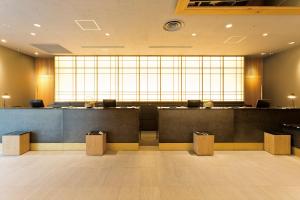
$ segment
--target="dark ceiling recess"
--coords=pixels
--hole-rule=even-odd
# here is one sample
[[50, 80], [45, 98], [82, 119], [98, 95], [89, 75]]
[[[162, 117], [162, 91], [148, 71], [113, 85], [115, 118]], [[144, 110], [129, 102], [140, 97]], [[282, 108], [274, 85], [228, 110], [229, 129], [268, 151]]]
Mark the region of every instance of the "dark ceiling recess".
[[[189, 0], [188, 8], [189, 7], [205, 7], [224, 6], [226, 7], [231, 6], [283, 6], [288, 5], [290, 6], [297, 5], [297, 0]], [[291, 2], [294, 2], [294, 4], [292, 3], [291, 5]]]

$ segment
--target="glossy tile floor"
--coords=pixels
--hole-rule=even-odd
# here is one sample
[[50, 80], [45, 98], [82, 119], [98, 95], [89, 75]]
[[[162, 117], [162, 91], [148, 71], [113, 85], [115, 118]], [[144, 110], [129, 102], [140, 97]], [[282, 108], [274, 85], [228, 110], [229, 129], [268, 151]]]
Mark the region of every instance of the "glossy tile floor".
[[84, 152], [53, 152], [29, 152], [20, 157], [8, 157], [0, 156], [0, 200], [7, 200], [23, 199], [34, 200], [54, 199], [61, 200], [67, 199], [74, 200], [148, 200], [152, 199], [171, 200], [197, 200], [208, 199], [227, 200], [261, 199], [300, 200], [300, 159], [292, 156], [274, 156], [262, 151], [258, 152], [216, 152], [214, 157], [198, 157], [191, 153], [186, 151], [165, 152], [161, 151], [111, 152], [102, 157], [87, 157]]

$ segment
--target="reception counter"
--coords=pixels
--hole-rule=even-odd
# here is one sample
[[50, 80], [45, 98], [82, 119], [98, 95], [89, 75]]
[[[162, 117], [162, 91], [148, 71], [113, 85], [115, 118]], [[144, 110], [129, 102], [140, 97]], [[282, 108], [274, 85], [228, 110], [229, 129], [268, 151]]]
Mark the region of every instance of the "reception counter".
[[206, 131], [215, 134], [215, 143], [263, 143], [263, 135], [264, 131], [273, 131], [278, 132], [282, 131], [282, 124], [285, 123], [292, 124], [300, 122], [300, 109], [281, 109], [273, 108], [267, 109], [245, 108], [215, 108], [211, 109], [197, 108], [193, 109], [183, 107], [179, 108], [159, 108], [159, 139], [160, 143], [192, 143], [193, 138], [191, 133], [194, 131]]
[[85, 143], [85, 134], [90, 131], [95, 130], [101, 130], [108, 133], [107, 140], [108, 143], [134, 143], [138, 144], [139, 140], [139, 108], [123, 108], [111, 108], [107, 109], [99, 108], [90, 109], [82, 108], [53, 108], [33, 109], [29, 108], [19, 109], [0, 109], [0, 135], [18, 130], [19, 131], [25, 130], [28, 131], [32, 131], [31, 138], [31, 143]]

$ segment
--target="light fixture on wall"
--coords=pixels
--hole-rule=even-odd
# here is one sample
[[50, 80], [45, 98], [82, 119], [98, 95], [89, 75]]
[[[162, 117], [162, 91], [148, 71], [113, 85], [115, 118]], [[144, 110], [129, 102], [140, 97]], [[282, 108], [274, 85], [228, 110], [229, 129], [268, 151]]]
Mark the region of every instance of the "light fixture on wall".
[[287, 98], [291, 100], [292, 106], [294, 108], [295, 108], [295, 104], [294, 100], [296, 99], [296, 95], [293, 93], [290, 94], [286, 97], [289, 97]]
[[3, 106], [5, 109], [6, 105], [6, 101], [12, 97], [7, 93], [4, 93], [2, 96], [3, 102]]

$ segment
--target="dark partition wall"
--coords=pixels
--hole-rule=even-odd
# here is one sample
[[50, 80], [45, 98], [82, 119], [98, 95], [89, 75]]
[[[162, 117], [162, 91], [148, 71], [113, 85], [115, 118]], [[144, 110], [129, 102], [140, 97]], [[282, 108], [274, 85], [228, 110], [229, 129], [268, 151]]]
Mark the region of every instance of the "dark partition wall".
[[85, 142], [85, 134], [90, 131], [96, 129], [108, 132], [108, 142], [115, 143], [137, 143], [139, 140], [139, 110], [132, 108], [93, 109], [84, 109], [76, 108], [74, 109], [0, 109], [0, 135], [10, 132], [17, 131], [32, 131], [31, 138], [31, 142], [36, 143], [81, 143]]
[[300, 123], [300, 109], [257, 109], [253, 108], [239, 109], [192, 109], [185, 108], [181, 109], [159, 109], [159, 141], [163, 143], [190, 143], [193, 141], [192, 136], [192, 131], [206, 131], [215, 134], [215, 142], [263, 142], [263, 135], [264, 131], [273, 131], [278, 132], [282, 131], [282, 123]]
[[31, 142], [36, 143], [36, 142], [45, 143], [58, 143], [63, 141], [63, 134], [62, 130], [63, 126], [63, 119], [62, 121], [63, 113], [63, 109], [0, 109], [0, 135], [10, 132], [17, 131], [32, 131], [31, 138]]
[[205, 131], [210, 132], [216, 134], [216, 142], [228, 142], [232, 141], [234, 137], [233, 122], [233, 109], [193, 109], [184, 108], [180, 109], [159, 109], [159, 141], [163, 143], [189, 143], [193, 141], [192, 131]]
[[63, 130], [64, 134], [64, 142], [69, 143], [80, 143], [85, 142], [85, 133], [86, 133], [92, 130], [102, 130], [107, 132], [107, 142], [130, 143], [135, 143], [139, 142], [139, 109], [130, 109], [122, 108], [118, 109], [112, 108], [110, 109], [68, 109], [64, 110], [64, 114], [63, 118], [64, 124]]

